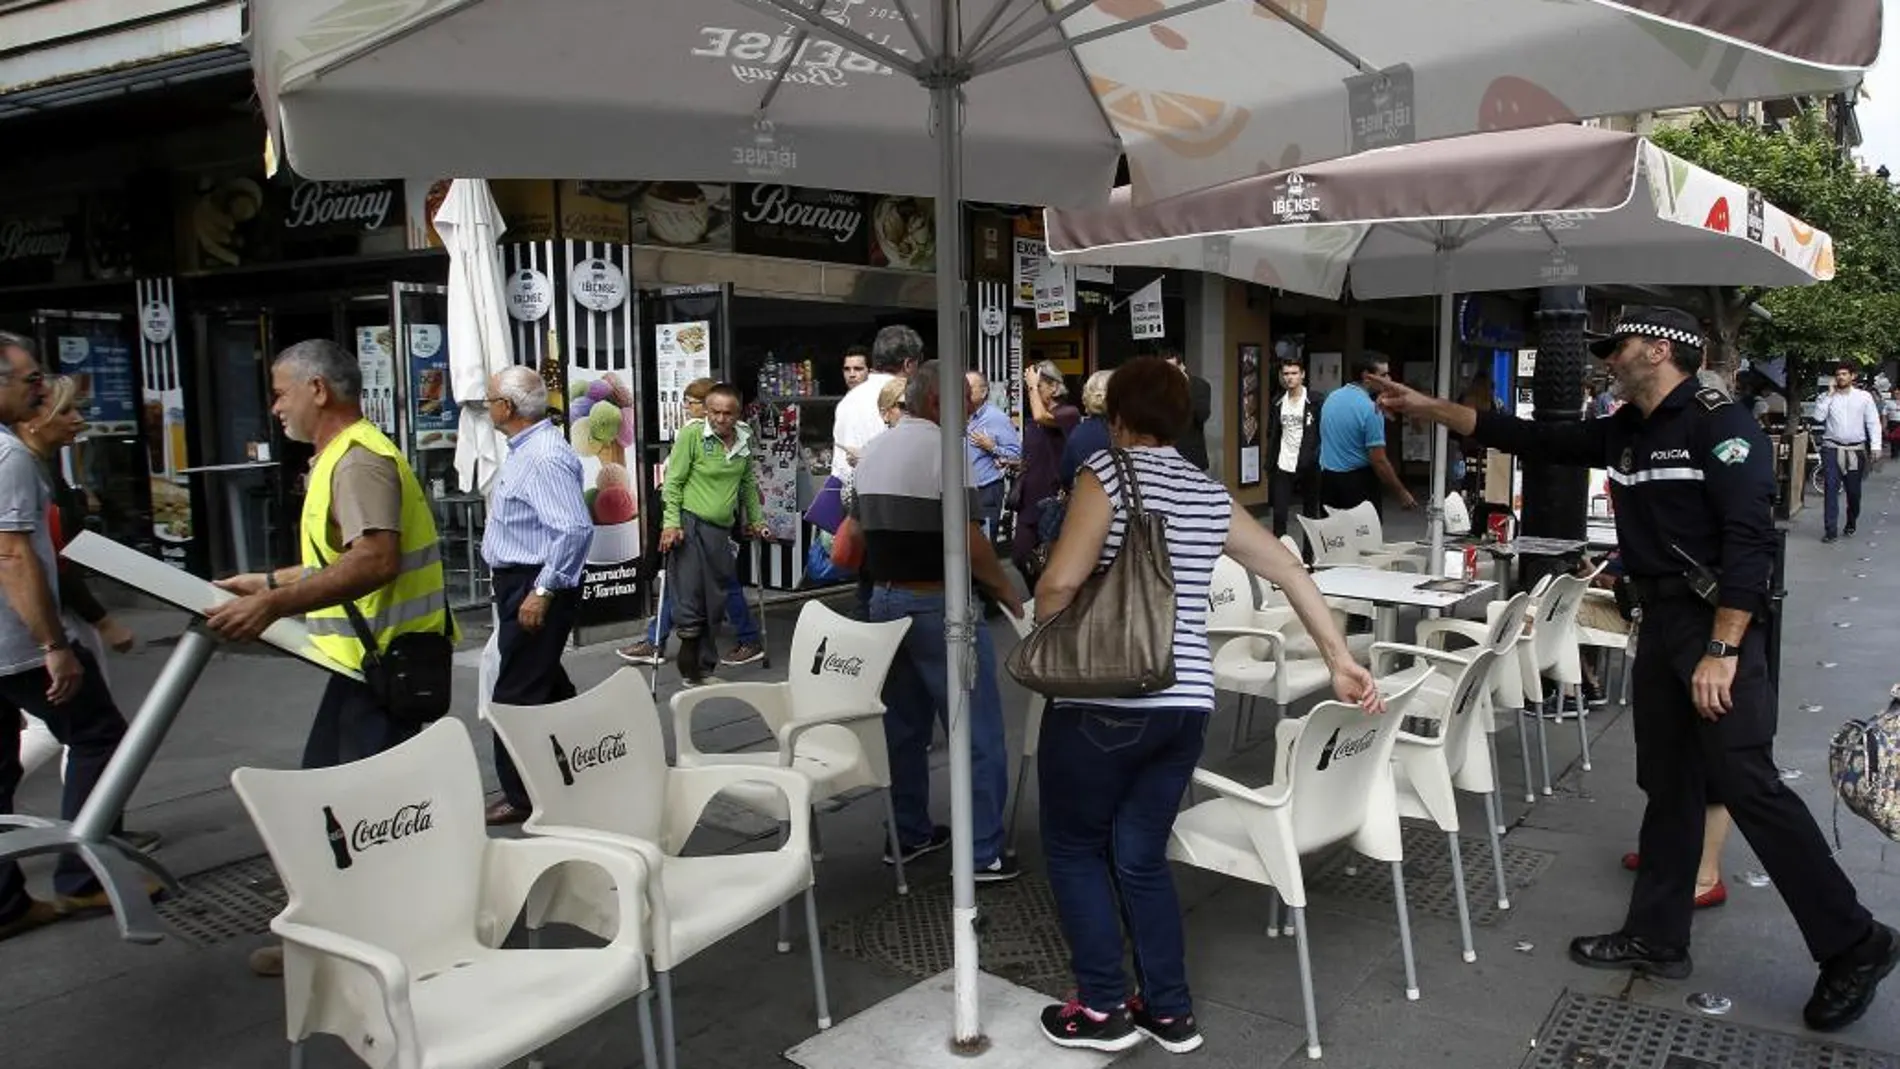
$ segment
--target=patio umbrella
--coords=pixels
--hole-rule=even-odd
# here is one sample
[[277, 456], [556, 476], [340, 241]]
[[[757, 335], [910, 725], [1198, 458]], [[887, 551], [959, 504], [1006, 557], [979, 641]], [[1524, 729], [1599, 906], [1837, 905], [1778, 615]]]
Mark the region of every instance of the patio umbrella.
[[484, 179], [456, 179], [432, 221], [450, 256], [448, 296], [448, 340], [450, 388], [460, 407], [455, 466], [463, 492], [484, 495], [505, 456], [507, 439], [490, 423], [485, 402], [489, 377], [514, 363], [513, 348], [505, 308], [504, 274], [496, 241], [507, 229]]
[[[1439, 299], [1437, 393], [1445, 397], [1451, 390], [1454, 293], [1539, 286], [1630, 284], [1780, 287], [1830, 280], [1835, 269], [1832, 239], [1742, 186], [1675, 157], [1635, 134], [1564, 125], [1411, 145], [1249, 179], [1139, 207], [1123, 203], [1096, 210], [1047, 212], [1050, 253], [1060, 262], [1194, 268], [1317, 296], [1336, 297], [1347, 287], [1361, 300], [1436, 294]], [[1430, 524], [1434, 573], [1443, 567], [1443, 531], [1437, 515], [1444, 495], [1448, 435], [1441, 425], [1435, 433]]]
[[[1837, 91], [1856, 84], [1878, 50], [1880, 0], [1841, 0], [1818, 18], [1805, 0], [1716, 5], [1703, 0], [1554, 3], [1493, 0], [878, 0], [252, 0], [252, 53], [264, 115], [293, 169], [310, 178], [443, 174], [779, 182], [935, 197], [946, 530], [964, 529], [962, 199], [1064, 205], [1100, 203], [1124, 152], [1143, 197], [1159, 197], [1270, 169], [1399, 142], [1671, 105]], [[955, 1042], [977, 1042], [975, 896], [970, 853], [968, 683], [975, 673], [968, 587], [949, 584], [945, 612], [958, 635], [948, 654], [956, 979]], [[964, 542], [947, 540], [946, 573], [968, 574]]]

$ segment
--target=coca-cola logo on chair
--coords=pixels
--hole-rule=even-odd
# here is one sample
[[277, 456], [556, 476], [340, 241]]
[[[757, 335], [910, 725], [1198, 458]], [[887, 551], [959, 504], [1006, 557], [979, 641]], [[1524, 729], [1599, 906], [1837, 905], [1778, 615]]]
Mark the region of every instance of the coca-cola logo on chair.
[[822, 638], [814, 654], [810, 670], [810, 675], [819, 676], [828, 673], [856, 678], [861, 675], [864, 659], [860, 656], [849, 656], [834, 653], [828, 654], [828, 636]]
[[430, 830], [433, 826], [432, 798], [403, 805], [385, 817], [357, 819], [346, 837], [344, 826], [332, 806], [323, 806], [326, 835], [336, 868], [343, 871], [354, 864], [355, 857], [370, 849], [408, 839]]
[[556, 735], [550, 734], [549, 738], [555, 761], [565, 786], [574, 786], [577, 775], [626, 757], [628, 753], [624, 731], [605, 735], [587, 745], [565, 748]]

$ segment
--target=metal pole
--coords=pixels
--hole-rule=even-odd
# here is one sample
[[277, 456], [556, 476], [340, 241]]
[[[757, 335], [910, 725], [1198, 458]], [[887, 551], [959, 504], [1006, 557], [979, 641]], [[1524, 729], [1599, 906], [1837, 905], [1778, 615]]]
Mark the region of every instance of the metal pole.
[[970, 562], [967, 537], [970, 516], [966, 497], [965, 406], [967, 357], [963, 317], [961, 182], [960, 89], [968, 75], [961, 69], [958, 3], [941, 2], [937, 5], [940, 54], [926, 83], [931, 91], [940, 169], [936, 211], [937, 352], [941, 405], [940, 419], [945, 582], [944, 591], [947, 662], [946, 711], [949, 735], [953, 900], [954, 1050], [973, 1053], [983, 1048], [977, 983], [978, 953], [973, 855], [972, 770], [970, 695], [976, 670]]
[[[1452, 250], [1448, 247], [1441, 223], [1434, 264], [1439, 304], [1437, 315], [1437, 396], [1447, 398], [1451, 395], [1454, 358], [1454, 297], [1451, 264]], [[1446, 489], [1449, 438], [1447, 426], [1440, 423], [1433, 425], [1433, 440], [1430, 494], [1426, 509], [1430, 547], [1427, 574], [1435, 576], [1444, 575], [1444, 529], [1442, 512]]]
[[218, 641], [196, 621], [183, 633], [90, 795], [74, 819], [71, 834], [80, 842], [101, 843], [111, 836], [120, 815], [184, 705], [188, 695], [210, 659]]

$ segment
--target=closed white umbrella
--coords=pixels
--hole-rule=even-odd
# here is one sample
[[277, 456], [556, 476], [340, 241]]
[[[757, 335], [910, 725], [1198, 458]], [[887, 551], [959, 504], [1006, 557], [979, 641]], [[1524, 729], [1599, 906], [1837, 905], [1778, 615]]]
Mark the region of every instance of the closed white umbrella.
[[450, 388], [461, 409], [455, 463], [462, 492], [485, 495], [506, 452], [506, 438], [490, 423], [485, 404], [490, 376], [514, 363], [511, 335], [505, 308], [504, 274], [497, 242], [506, 228], [485, 179], [456, 179], [433, 220], [449, 254], [448, 333]]
[[[1323, 160], [1385, 144], [1675, 105], [1837, 91], [1855, 85], [1878, 53], [1880, 0], [1839, 0], [1818, 17], [1808, 0], [1642, 0], [1535, 3], [1521, 0], [851, 0], [297, 0], [252, 0], [252, 55], [265, 116], [293, 168], [310, 178], [444, 174], [780, 182], [935, 197], [945, 530], [964, 530], [962, 200], [1068, 205], [1101, 203], [1123, 153], [1143, 197], [1161, 197], [1281, 166]], [[976, 908], [970, 842], [969, 682], [975, 673], [973, 640], [963, 636], [947, 656], [953, 842], [956, 1044], [977, 1043]], [[949, 583], [944, 608], [954, 634], [970, 636], [975, 620], [967, 586]], [[946, 539], [946, 574], [968, 574], [967, 547]]]
[[[1436, 294], [1439, 299], [1438, 393], [1450, 394], [1453, 295], [1457, 291], [1612, 284], [1780, 287], [1831, 280], [1836, 261], [1831, 238], [1764, 200], [1760, 193], [1689, 163], [1634, 134], [1564, 125], [1406, 146], [1232, 183], [1138, 207], [1122, 191], [1109, 209], [1047, 212], [1050, 251], [1059, 262], [1200, 269], [1307, 294], [1336, 298], [1347, 286], [1361, 300]], [[1447, 437], [1442, 425], [1435, 435], [1431, 527], [1433, 572], [1442, 568], [1442, 527], [1436, 515], [1444, 496]]]

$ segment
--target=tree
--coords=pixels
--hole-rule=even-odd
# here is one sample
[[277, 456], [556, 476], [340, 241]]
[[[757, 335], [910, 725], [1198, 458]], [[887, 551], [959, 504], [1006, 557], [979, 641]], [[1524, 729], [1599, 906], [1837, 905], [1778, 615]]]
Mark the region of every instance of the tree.
[[[1835, 246], [1835, 280], [1814, 286], [1769, 291], [1724, 289], [1703, 295], [1704, 311], [1719, 335], [1710, 363], [1732, 377], [1736, 344], [1759, 357], [1787, 356], [1792, 364], [1826, 363], [1845, 359], [1872, 366], [1900, 351], [1900, 188], [1875, 175], [1863, 173], [1841, 154], [1818, 109], [1806, 109], [1783, 131], [1770, 131], [1754, 124], [1703, 120], [1689, 128], [1659, 130], [1652, 138], [1658, 146], [1703, 168], [1761, 192], [1768, 201], [1831, 235]], [[1744, 313], [1757, 300], [1773, 317], [1772, 323]]]

